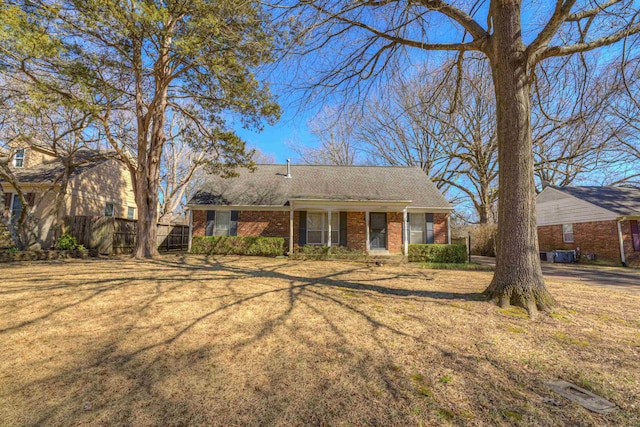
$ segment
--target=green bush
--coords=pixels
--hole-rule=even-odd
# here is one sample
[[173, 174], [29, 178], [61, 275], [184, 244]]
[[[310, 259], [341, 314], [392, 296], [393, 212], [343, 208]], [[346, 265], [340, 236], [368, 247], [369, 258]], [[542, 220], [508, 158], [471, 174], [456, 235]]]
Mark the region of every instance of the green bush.
[[465, 245], [457, 244], [448, 245], [444, 244], [411, 244], [408, 251], [409, 261], [414, 262], [445, 263], [463, 263], [467, 262], [468, 258], [467, 250]]
[[60, 250], [76, 250], [79, 246], [76, 238], [68, 233], [63, 233], [57, 240], [54, 245], [55, 249]]
[[351, 260], [367, 260], [367, 255], [365, 251], [356, 249], [352, 249], [340, 246], [332, 246], [332, 247], [316, 245], [307, 245], [296, 248], [291, 256], [292, 259], [305, 260], [326, 260], [330, 259]]
[[284, 250], [285, 242], [284, 238], [269, 237], [237, 236], [195, 236], [192, 240], [191, 253], [197, 254], [218, 255], [247, 255], [272, 257], [284, 255]]

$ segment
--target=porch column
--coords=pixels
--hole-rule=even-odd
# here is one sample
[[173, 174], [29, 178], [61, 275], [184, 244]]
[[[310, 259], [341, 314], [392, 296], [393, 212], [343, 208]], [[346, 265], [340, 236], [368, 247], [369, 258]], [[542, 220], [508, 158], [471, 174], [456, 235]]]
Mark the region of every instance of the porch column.
[[294, 238], [294, 214], [293, 205], [291, 205], [290, 208], [289, 229], [289, 254], [290, 256], [293, 252]]
[[365, 225], [366, 231], [366, 251], [369, 252], [370, 250], [370, 239], [369, 220], [369, 210], [365, 211], [365, 221], [366, 227]]
[[331, 247], [331, 234], [332, 230], [331, 226], [332, 212], [331, 210], [328, 210], [328, 224], [327, 231], [328, 229], [327, 246], [330, 247]]
[[408, 234], [409, 228], [407, 222], [407, 211], [406, 207], [403, 211], [403, 231], [404, 229], [403, 238], [404, 236], [403, 246], [404, 250], [403, 250], [405, 258], [407, 255], [408, 257], [408, 241], [409, 243]]

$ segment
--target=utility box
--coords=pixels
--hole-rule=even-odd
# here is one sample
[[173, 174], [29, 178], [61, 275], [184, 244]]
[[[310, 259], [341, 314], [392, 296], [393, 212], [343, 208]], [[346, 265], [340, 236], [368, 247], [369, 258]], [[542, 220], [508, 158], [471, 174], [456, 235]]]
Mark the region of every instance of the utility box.
[[564, 250], [562, 251], [554, 251], [554, 261], [552, 262], [561, 263], [574, 263], [576, 260], [575, 251], [570, 250]]

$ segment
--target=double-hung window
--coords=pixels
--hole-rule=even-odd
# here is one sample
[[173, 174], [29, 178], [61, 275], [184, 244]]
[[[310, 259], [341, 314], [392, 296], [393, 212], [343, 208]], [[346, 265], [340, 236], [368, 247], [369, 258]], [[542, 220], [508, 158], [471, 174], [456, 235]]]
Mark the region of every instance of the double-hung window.
[[[328, 244], [329, 230], [329, 226], [328, 213], [324, 212], [307, 212], [307, 235], [306, 244], [319, 245]], [[340, 216], [338, 212], [334, 212], [331, 217], [331, 244], [337, 247], [340, 243]]]
[[231, 212], [229, 211], [216, 211], [215, 216], [215, 223], [213, 231], [213, 236], [229, 236], [230, 232]]
[[114, 215], [114, 203], [108, 202], [105, 205], [105, 217], [113, 217]]
[[640, 251], [640, 232], [639, 225], [637, 220], [631, 220], [630, 222], [632, 238], [632, 242], [634, 251]]
[[127, 212], [127, 219], [133, 220], [134, 218], [135, 220], [135, 208], [133, 207], [128, 207]]
[[13, 162], [13, 166], [17, 168], [21, 168], [24, 167], [25, 151], [25, 149], [17, 149], [15, 152]]
[[563, 237], [563, 242], [568, 243], [573, 243], [574, 241], [573, 224], [564, 224], [562, 225]]
[[11, 220], [16, 222], [19, 218], [21, 214], [22, 208], [22, 203], [20, 198], [18, 194], [14, 193], [12, 198], [11, 211]]
[[434, 221], [432, 213], [409, 213], [409, 244], [430, 244], [434, 243]]

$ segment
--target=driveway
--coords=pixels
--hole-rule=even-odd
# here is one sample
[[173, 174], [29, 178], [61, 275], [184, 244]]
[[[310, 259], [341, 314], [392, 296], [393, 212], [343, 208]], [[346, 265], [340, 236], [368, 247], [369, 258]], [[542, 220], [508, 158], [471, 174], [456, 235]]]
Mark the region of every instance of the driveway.
[[[609, 287], [635, 293], [640, 294], [640, 269], [616, 267], [598, 266], [593, 265], [583, 266], [575, 264], [558, 264], [543, 262], [542, 265], [543, 274], [548, 278], [571, 282], [577, 282], [591, 285]], [[472, 256], [472, 261], [485, 265], [495, 266], [495, 258], [479, 256]]]

